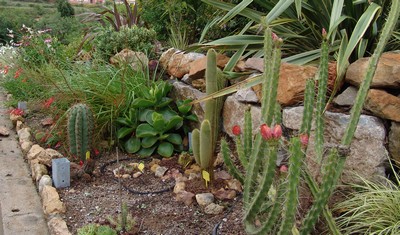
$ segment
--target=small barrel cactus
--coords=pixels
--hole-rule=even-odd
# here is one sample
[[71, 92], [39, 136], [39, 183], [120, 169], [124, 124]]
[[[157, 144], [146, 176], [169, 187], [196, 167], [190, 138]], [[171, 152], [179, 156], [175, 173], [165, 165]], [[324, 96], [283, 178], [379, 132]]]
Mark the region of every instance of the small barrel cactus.
[[94, 125], [93, 116], [92, 112], [89, 107], [85, 104], [78, 103], [71, 107], [69, 111], [68, 122], [67, 126], [68, 128], [69, 149], [71, 154], [78, 157], [83, 161], [86, 161], [86, 152], [90, 150]]

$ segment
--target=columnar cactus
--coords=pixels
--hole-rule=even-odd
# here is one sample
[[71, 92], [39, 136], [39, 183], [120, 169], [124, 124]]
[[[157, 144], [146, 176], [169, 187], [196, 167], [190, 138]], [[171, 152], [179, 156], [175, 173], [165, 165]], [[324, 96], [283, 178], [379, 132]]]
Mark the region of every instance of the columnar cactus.
[[90, 151], [91, 144], [94, 124], [92, 110], [91, 112], [90, 108], [85, 104], [78, 103], [71, 107], [69, 111], [67, 128], [68, 128], [69, 149], [71, 154], [80, 158], [84, 163], [86, 160], [86, 155], [87, 151]]
[[[212, 180], [213, 171], [212, 167], [215, 160], [215, 151], [217, 139], [219, 132], [220, 113], [222, 109], [224, 98], [220, 97], [215, 99], [207, 100], [205, 106], [205, 113], [203, 122], [201, 124], [200, 130], [196, 129], [192, 131], [192, 138], [193, 154], [197, 164], [199, 164], [201, 168], [210, 174], [210, 180]], [[206, 91], [208, 95], [221, 90], [225, 85], [225, 80], [221, 70], [217, 67], [216, 54], [215, 50], [211, 49], [207, 53], [206, 83]]]

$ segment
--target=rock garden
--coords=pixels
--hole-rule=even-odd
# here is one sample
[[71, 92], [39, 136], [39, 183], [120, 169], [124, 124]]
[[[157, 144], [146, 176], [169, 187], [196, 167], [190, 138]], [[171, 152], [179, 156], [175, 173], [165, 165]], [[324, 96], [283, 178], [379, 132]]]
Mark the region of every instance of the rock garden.
[[400, 161], [400, 53], [399, 26], [400, 5], [399, 1], [359, 2], [327, 1], [223, 1], [213, 0], [191, 1], [161, 1], [162, 10], [152, 1], [112, 1], [103, 5], [71, 5], [66, 1], [60, 0], [48, 6], [58, 7], [49, 19], [39, 15], [35, 24], [10, 24], [4, 34], [0, 31], [0, 82], [6, 93], [10, 118], [16, 129], [0, 128], [0, 138], [6, 138], [12, 130], [17, 132], [20, 146], [43, 204], [43, 209], [51, 234], [276, 234], [398, 234], [400, 227], [400, 182], [398, 168]]

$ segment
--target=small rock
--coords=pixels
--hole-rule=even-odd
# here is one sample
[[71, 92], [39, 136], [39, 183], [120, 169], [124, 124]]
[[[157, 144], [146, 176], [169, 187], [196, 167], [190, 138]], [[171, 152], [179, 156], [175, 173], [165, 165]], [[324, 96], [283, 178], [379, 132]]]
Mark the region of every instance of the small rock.
[[40, 179], [45, 175], [48, 175], [48, 171], [46, 166], [42, 164], [38, 163], [37, 163], [33, 165], [32, 170], [32, 179], [38, 184]]
[[223, 155], [222, 157], [222, 152], [218, 152], [217, 155], [217, 156], [213, 164], [214, 168], [216, 168], [223, 165], [224, 164]]
[[61, 154], [61, 153], [56, 150], [49, 148], [48, 148], [45, 150], [47, 155], [49, 155], [51, 159], [56, 159], [65, 157]]
[[217, 179], [228, 180], [232, 179], [232, 177], [229, 173], [224, 170], [220, 170], [222, 171], [216, 171], [214, 174], [214, 179]]
[[0, 127], [0, 136], [9, 136], [10, 132], [10, 130], [8, 128], [4, 127]]
[[212, 204], [207, 205], [204, 209], [205, 214], [216, 215], [220, 214], [224, 211], [224, 207], [214, 203], [210, 203]]
[[242, 89], [238, 90], [234, 96], [238, 101], [248, 103], [258, 103], [258, 98], [255, 92], [250, 88], [246, 88], [248, 89]]
[[39, 193], [41, 194], [43, 190], [44, 186], [52, 186], [52, 180], [50, 176], [48, 175], [43, 175], [40, 179], [38, 189], [39, 187]]
[[190, 175], [192, 173], [200, 173], [201, 169], [200, 166], [199, 166], [196, 164], [192, 164], [190, 168], [185, 170], [184, 174], [186, 175]]
[[22, 116], [13, 114], [10, 114], [10, 119], [15, 127], [16, 124], [18, 120], [19, 121], [24, 122], [24, 118]]
[[40, 122], [43, 127], [50, 126], [54, 124], [54, 122], [53, 118], [49, 117], [47, 118], [45, 118], [40, 121]]
[[193, 193], [185, 191], [182, 191], [175, 195], [177, 196], [175, 197], [177, 201], [181, 201], [185, 203], [184, 204], [188, 206], [192, 204], [193, 202], [193, 198], [195, 195]]
[[227, 190], [223, 188], [220, 188], [220, 189], [214, 192], [213, 193], [213, 194], [217, 199], [222, 200], [231, 200], [236, 197], [236, 191], [234, 190], [229, 189]]
[[134, 173], [132, 176], [133, 178], [137, 178], [141, 176], [143, 173], [139, 171], [139, 172]]
[[31, 141], [32, 137], [30, 132], [31, 130], [32, 129], [25, 127], [27, 128], [23, 128], [17, 132], [19, 139], [20, 143], [24, 141]]
[[192, 83], [193, 88], [197, 89], [201, 91], [205, 91], [206, 87], [206, 84], [205, 79], [195, 79], [197, 80], [193, 80]]
[[226, 181], [228, 188], [234, 190], [238, 192], [242, 192], [242, 186], [240, 182], [236, 179], [230, 179], [232, 180], [228, 180]]
[[189, 85], [192, 84], [192, 80], [193, 82], [192, 78], [190, 78], [189, 74], [185, 74], [182, 78], [181, 81]]
[[151, 165], [151, 166], [150, 170], [154, 173], [158, 170], [156, 169], [160, 167], [158, 164], [155, 164]]
[[201, 178], [201, 174], [199, 173], [190, 173], [188, 177], [188, 180], [193, 180], [194, 179]]
[[356, 87], [350, 86], [348, 88], [339, 95], [333, 100], [334, 103], [340, 106], [353, 106], [355, 100], [357, 95], [358, 90]]
[[186, 190], [185, 189], [186, 183], [184, 182], [177, 182], [175, 185], [173, 192], [176, 194], [177, 194], [181, 192]]
[[48, 225], [50, 234], [57, 235], [72, 235], [69, 231], [66, 223], [62, 218], [58, 216], [54, 216], [48, 221]]
[[188, 181], [188, 178], [182, 175], [183, 176], [180, 176], [176, 178], [175, 179], [176, 183], [180, 182], [184, 182]]
[[201, 194], [196, 194], [196, 200], [199, 205], [203, 207], [204, 207], [214, 202], [214, 195], [211, 193], [199, 193]]
[[400, 98], [390, 94], [383, 90], [374, 89], [370, 89], [367, 96], [364, 106], [367, 109], [377, 116], [384, 119], [388, 119], [393, 121], [400, 122]]
[[168, 168], [167, 167], [159, 166], [156, 170], [155, 175], [156, 177], [160, 177], [164, 176], [164, 175], [168, 170]]
[[16, 124], [16, 130], [17, 132], [23, 128], [25, 127], [22, 121], [17, 121]]
[[129, 174], [123, 174], [122, 177], [123, 179], [127, 179], [133, 177]]
[[34, 144], [30, 141], [24, 141], [20, 144], [22, 152], [25, 154], [27, 154], [33, 145]]
[[64, 213], [66, 212], [66, 209], [64, 203], [60, 201], [59, 195], [54, 187], [45, 185], [42, 190], [41, 197], [42, 197], [43, 209], [45, 214], [48, 215]]
[[400, 136], [400, 123], [396, 122], [392, 122], [391, 124], [389, 133], [388, 138], [388, 149], [391, 157], [398, 166], [400, 166], [400, 140], [399, 142]]

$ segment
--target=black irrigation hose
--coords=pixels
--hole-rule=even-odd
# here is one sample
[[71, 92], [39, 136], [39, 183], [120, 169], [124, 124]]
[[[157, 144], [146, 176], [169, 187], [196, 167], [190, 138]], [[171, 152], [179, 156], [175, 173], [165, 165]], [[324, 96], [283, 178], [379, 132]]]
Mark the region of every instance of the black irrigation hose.
[[[159, 194], [170, 191], [175, 187], [173, 186], [172, 186], [168, 188], [157, 191], [146, 191], [146, 192], [134, 190], [121, 183], [121, 184], [125, 190], [127, 190], [129, 193], [141, 195], [158, 194]], [[100, 168], [100, 173], [103, 174], [105, 173], [106, 167], [110, 165], [118, 162], [117, 160], [113, 160], [103, 164]], [[218, 235], [218, 230], [223, 221], [219, 221], [214, 227], [212, 233], [212, 235]], [[232, 210], [233, 210], [234, 206], [231, 206], [227, 212], [225, 213], [224, 217], [225, 219]], [[118, 160], [120, 161], [122, 161], [133, 160], [130, 158], [125, 158]], [[112, 178], [113, 180], [118, 182], [118, 180], [114, 178]]]
[[[170, 191], [175, 187], [173, 186], [169, 186], [171, 187], [167, 188], [157, 191], [139, 191], [132, 189], [125, 185], [121, 183], [121, 186], [130, 193], [135, 194], [141, 195], [158, 194], [164, 193]], [[103, 164], [100, 168], [100, 173], [103, 174], [105, 173], [106, 167], [110, 165], [119, 162], [117, 161], [119, 160], [113, 160]], [[132, 158], [123, 158], [125, 159], [120, 159], [119, 161], [124, 161], [132, 160]], [[112, 179], [117, 182], [119, 182], [118, 180], [113, 177]]]
[[[218, 230], [220, 226], [223, 222], [222, 220], [216, 224], [213, 229], [212, 234], [213, 235], [218, 235]], [[226, 217], [230, 214], [228, 213], [231, 213], [234, 207], [234, 205], [232, 205], [225, 213], [224, 217], [222, 218], [228, 218]], [[241, 198], [242, 194], [241, 196], [240, 194], [238, 198]]]

